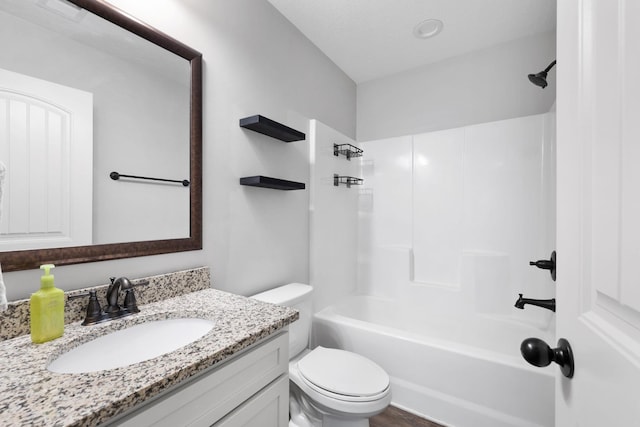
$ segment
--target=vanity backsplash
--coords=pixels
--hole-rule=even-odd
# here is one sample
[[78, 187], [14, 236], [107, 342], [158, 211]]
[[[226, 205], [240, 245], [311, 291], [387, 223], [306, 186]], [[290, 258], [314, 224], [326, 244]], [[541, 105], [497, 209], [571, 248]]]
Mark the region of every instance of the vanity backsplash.
[[[147, 285], [135, 286], [135, 294], [138, 305], [142, 305], [159, 301], [193, 292], [210, 288], [210, 272], [207, 266], [193, 269], [142, 278], [129, 278], [133, 284], [149, 281]], [[0, 312], [0, 341], [14, 338], [29, 333], [29, 299], [9, 302], [6, 311]], [[101, 304], [105, 303], [108, 284], [65, 292], [65, 324], [76, 322], [84, 319], [88, 302], [88, 297], [71, 299], [69, 297], [95, 290]]]

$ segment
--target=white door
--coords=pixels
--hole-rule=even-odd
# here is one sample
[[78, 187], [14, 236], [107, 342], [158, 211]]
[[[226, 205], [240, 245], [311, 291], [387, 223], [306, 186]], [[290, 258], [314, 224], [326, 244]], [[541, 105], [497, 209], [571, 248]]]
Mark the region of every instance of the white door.
[[575, 359], [575, 373], [572, 379], [563, 378], [558, 369], [556, 393], [556, 427], [585, 426], [640, 426], [640, 0], [558, 0], [557, 103], [558, 133], [557, 298], [557, 336], [570, 341]]
[[0, 251], [88, 245], [92, 243], [93, 94], [87, 92], [6, 70], [0, 68], [0, 160], [7, 168], [1, 202], [2, 214], [0, 221]]

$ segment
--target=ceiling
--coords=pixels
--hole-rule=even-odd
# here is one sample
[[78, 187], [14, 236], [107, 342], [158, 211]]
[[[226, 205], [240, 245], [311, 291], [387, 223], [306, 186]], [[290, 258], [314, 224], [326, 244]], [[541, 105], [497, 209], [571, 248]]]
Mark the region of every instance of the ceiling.
[[[556, 0], [267, 0], [274, 6], [356, 83], [360, 83], [493, 46], [523, 37], [556, 30]], [[440, 34], [431, 39], [418, 39], [413, 34], [413, 29], [419, 22], [433, 18], [443, 21], [445, 27]]]

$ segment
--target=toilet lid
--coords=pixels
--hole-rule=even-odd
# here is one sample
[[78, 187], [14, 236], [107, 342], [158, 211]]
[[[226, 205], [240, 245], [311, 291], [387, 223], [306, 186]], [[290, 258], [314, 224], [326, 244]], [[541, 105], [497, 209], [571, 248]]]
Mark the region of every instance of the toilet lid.
[[354, 353], [342, 350], [317, 347], [298, 362], [298, 368], [300, 373], [306, 380], [320, 388], [336, 394], [348, 396], [360, 396], [364, 397], [378, 395], [389, 387], [389, 378], [386, 372], [379, 366], [367, 358]]

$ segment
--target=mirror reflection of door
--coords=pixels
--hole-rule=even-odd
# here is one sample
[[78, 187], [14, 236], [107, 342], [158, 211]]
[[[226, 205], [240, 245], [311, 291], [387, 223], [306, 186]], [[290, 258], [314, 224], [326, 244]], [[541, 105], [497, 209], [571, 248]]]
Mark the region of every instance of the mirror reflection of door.
[[22, 74], [0, 69], [0, 162], [4, 163], [6, 170], [2, 201], [2, 215], [0, 219], [0, 251], [11, 251], [36, 247], [47, 248], [88, 245], [92, 243], [93, 97], [91, 93], [27, 76]]

